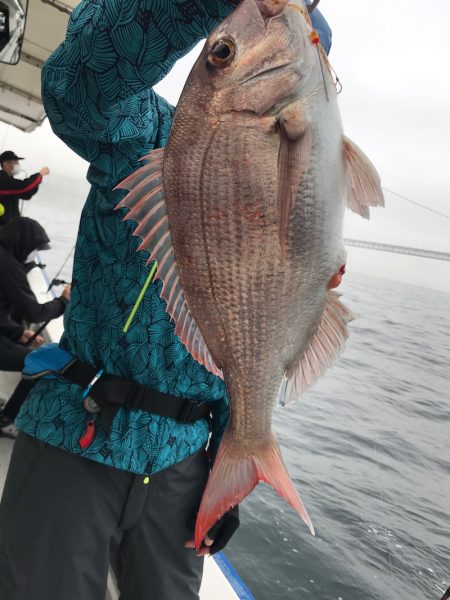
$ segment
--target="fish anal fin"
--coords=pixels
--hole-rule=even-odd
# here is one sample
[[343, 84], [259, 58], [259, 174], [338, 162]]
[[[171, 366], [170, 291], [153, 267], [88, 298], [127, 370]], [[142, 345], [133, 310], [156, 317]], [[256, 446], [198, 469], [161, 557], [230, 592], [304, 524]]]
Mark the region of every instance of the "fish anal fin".
[[369, 207], [373, 207], [384, 206], [384, 198], [379, 175], [371, 162], [358, 146], [344, 135], [343, 142], [343, 146], [347, 195], [347, 207], [364, 218], [369, 219], [370, 215]]
[[137, 251], [145, 250], [150, 254], [149, 261], [157, 260], [158, 270], [155, 278], [159, 278], [163, 283], [161, 296], [167, 303], [167, 312], [174, 321], [177, 334], [181, 334], [181, 340], [190, 354], [201, 364], [216, 375], [223, 377], [222, 372], [216, 365], [210, 354], [205, 341], [190, 311], [181, 286], [179, 271], [173, 246], [164, 195], [163, 172], [164, 149], [156, 149], [142, 159], [147, 163], [118, 185], [116, 189], [123, 189], [129, 192], [121, 202], [117, 205], [116, 209], [126, 208], [130, 209], [123, 220], [134, 220], [138, 224], [134, 232], [135, 236], [142, 239]]
[[301, 357], [300, 361], [287, 370], [286, 375], [281, 387], [278, 402], [282, 406], [297, 399], [300, 394], [317, 380], [333, 363], [340, 353], [348, 336], [347, 324], [353, 320], [353, 315], [340, 300], [337, 293], [331, 291], [327, 293], [327, 302], [319, 326], [308, 347]]
[[290, 478], [283, 462], [278, 444], [273, 435], [250, 451], [235, 440], [230, 432], [226, 431], [223, 438], [201, 502], [195, 529], [195, 545], [199, 548], [206, 534], [216, 522], [232, 507], [238, 504], [254, 489], [258, 482], [263, 481], [269, 485], [295, 509], [314, 535], [314, 528], [301, 499]]
[[294, 103], [283, 110], [279, 117], [278, 123], [280, 132], [280, 143], [278, 159], [278, 168], [277, 179], [278, 183], [277, 196], [280, 247], [283, 258], [286, 254], [286, 248], [291, 210], [294, 205], [301, 182], [309, 168], [312, 148], [312, 131], [304, 107], [299, 103]]

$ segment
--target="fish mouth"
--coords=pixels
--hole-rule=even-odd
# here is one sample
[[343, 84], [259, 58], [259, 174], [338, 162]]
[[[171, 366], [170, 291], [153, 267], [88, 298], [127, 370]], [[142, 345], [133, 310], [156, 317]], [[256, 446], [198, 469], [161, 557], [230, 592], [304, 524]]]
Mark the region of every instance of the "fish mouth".
[[286, 63], [276, 66], [257, 72], [241, 82], [240, 85], [243, 85], [256, 80], [263, 80], [268, 78], [275, 73], [280, 72], [286, 71], [292, 66], [291, 63]]

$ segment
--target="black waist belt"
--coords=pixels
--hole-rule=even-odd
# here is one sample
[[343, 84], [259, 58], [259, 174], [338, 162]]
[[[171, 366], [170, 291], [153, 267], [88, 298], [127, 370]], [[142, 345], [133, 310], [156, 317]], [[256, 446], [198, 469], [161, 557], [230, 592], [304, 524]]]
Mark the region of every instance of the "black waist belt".
[[112, 375], [104, 374], [90, 387], [89, 387], [98, 374], [97, 370], [85, 363], [75, 360], [62, 374], [67, 380], [80, 386], [85, 389], [89, 388], [88, 396], [92, 398], [100, 410], [101, 420], [108, 434], [113, 420], [119, 408], [138, 409], [164, 417], [171, 418], [180, 423], [187, 424], [192, 423], [209, 416], [210, 407], [208, 402], [202, 401], [190, 400], [165, 394], [129, 380]]

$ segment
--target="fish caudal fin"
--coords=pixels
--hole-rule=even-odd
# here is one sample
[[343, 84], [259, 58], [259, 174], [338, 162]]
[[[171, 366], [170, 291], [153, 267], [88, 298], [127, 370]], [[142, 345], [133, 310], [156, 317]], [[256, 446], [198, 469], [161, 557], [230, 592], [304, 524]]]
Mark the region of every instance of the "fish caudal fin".
[[340, 296], [336, 292], [328, 291], [326, 305], [319, 326], [308, 347], [296, 365], [289, 369], [281, 386], [277, 404], [282, 406], [297, 399], [300, 394], [317, 380], [339, 355], [348, 336], [347, 324], [353, 320], [353, 315], [340, 300]]
[[347, 194], [347, 207], [354, 212], [369, 220], [370, 214], [369, 207], [384, 206], [384, 199], [379, 176], [375, 168], [371, 162], [361, 149], [348, 138], [344, 136], [343, 144]]
[[205, 536], [211, 528], [229, 509], [238, 504], [254, 489], [258, 482], [262, 481], [273, 487], [297, 512], [310, 529], [311, 533], [315, 535], [312, 523], [287, 471], [282, 459], [279, 447], [273, 435], [265, 442], [250, 452], [226, 431], [220, 447], [202, 499], [197, 519], [195, 531], [195, 540], [196, 548], [200, 547]]

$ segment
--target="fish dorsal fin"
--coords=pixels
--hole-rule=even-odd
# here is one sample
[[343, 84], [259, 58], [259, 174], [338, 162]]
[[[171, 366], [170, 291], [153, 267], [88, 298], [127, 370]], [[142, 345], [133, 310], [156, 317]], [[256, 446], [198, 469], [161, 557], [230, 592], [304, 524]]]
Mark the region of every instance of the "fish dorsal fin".
[[310, 163], [312, 144], [312, 132], [303, 106], [299, 103], [294, 103], [283, 110], [278, 121], [280, 132], [280, 145], [278, 159], [278, 168], [277, 179], [278, 183], [277, 196], [280, 244], [282, 257], [285, 257], [290, 215], [295, 202], [301, 181], [308, 170]]
[[381, 186], [380, 178], [375, 168], [371, 162], [361, 149], [348, 138], [344, 136], [343, 142], [346, 180], [347, 194], [347, 207], [354, 212], [369, 220], [370, 216], [369, 207], [384, 206], [384, 198]]
[[164, 151], [158, 148], [142, 159], [148, 162], [116, 187], [130, 191], [115, 209], [130, 208], [123, 220], [135, 220], [138, 224], [133, 234], [142, 240], [138, 250], [147, 250], [150, 254], [149, 263], [155, 259], [158, 263], [157, 277], [163, 281], [161, 296], [167, 303], [167, 311], [175, 323], [175, 332], [192, 356], [214, 374], [223, 377], [222, 372], [216, 365], [207, 347], [204, 339], [188, 307], [182, 288], [172, 240], [164, 195], [163, 178], [163, 165]]
[[301, 358], [300, 362], [287, 371], [279, 393], [278, 404], [283, 406], [287, 403], [296, 400], [301, 393], [316, 381], [338, 356], [348, 336], [347, 325], [353, 319], [353, 315], [341, 302], [337, 293], [329, 291], [327, 295], [327, 302], [319, 326], [308, 347]]

